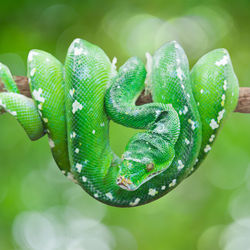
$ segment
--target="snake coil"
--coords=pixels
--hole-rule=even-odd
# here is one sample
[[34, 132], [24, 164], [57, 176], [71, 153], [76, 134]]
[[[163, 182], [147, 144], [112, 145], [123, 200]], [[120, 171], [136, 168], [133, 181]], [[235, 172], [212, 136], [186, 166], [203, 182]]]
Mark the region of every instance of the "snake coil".
[[[94, 198], [109, 205], [124, 207], [141, 205], [157, 199], [169, 192], [183, 180], [195, 171], [211, 149], [218, 131], [227, 115], [233, 111], [238, 101], [239, 87], [228, 53], [225, 49], [217, 49], [203, 56], [196, 64], [190, 72], [188, 60], [184, 51], [178, 43], [174, 41], [165, 44], [151, 56], [147, 53], [147, 65], [146, 69], [141, 60], [135, 57], [131, 58], [117, 71], [114, 63], [112, 63], [102, 49], [84, 40], [76, 39], [69, 47], [64, 66], [52, 55], [42, 51], [32, 50], [28, 55], [28, 75], [32, 99], [20, 94], [8, 68], [0, 63], [0, 76], [8, 92], [0, 93], [0, 107], [15, 117], [24, 128], [31, 140], [36, 140], [47, 134], [54, 159], [63, 173], [79, 185]], [[114, 154], [109, 144], [109, 123], [110, 119], [124, 126], [146, 130], [138, 133], [130, 139], [121, 158]], [[144, 89], [152, 94], [153, 103], [136, 106], [136, 100]]]

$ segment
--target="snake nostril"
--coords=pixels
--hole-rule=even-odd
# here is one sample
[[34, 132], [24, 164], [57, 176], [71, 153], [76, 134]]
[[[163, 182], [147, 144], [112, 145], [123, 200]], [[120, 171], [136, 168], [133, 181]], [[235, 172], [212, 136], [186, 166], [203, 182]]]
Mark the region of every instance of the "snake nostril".
[[122, 176], [119, 176], [116, 181], [116, 182], [118, 185], [122, 184], [123, 180]]

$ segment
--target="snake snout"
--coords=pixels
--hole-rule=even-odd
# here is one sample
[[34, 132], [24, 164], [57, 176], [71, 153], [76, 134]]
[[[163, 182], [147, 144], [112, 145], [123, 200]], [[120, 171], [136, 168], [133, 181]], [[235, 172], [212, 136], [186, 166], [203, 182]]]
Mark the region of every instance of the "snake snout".
[[116, 184], [120, 186], [121, 188], [126, 190], [129, 191], [133, 191], [137, 189], [137, 188], [132, 182], [130, 179], [120, 175], [117, 179], [116, 182]]

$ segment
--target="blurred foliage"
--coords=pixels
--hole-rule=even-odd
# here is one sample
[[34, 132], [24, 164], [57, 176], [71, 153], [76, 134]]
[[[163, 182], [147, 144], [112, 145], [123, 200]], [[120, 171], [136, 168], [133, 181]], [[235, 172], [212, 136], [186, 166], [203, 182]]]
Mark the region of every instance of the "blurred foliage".
[[[124, 249], [191, 250], [195, 249], [202, 250], [215, 249], [238, 250], [249, 249], [250, 241], [250, 152], [250, 116], [242, 114], [232, 114], [220, 134], [212, 151], [199, 170], [168, 195], [150, 204], [136, 208], [123, 209], [105, 206], [91, 198], [77, 186], [66, 179], [57, 168], [52, 158], [46, 138], [31, 143], [22, 129], [12, 117], [6, 115], [0, 116], [0, 165], [1, 169], [0, 182], [0, 249], [34, 249], [38, 250], [63, 249], [71, 250], [80, 249]], [[242, 86], [249, 86], [250, 34], [249, 30], [250, 22], [249, 12], [250, 4], [249, 0], [205, 0], [178, 0], [172, 1], [160, 0], [110, 1], [86, 0], [58, 1], [54, 0], [32, 1], [13, 0], [1, 2], [0, 15], [0, 61], [8, 65], [15, 75], [26, 75], [26, 59], [29, 50], [35, 48], [48, 51], [63, 61], [68, 47], [73, 39], [79, 37], [101, 46], [110, 57], [117, 56], [119, 67], [130, 56], [139, 56], [144, 59], [144, 54], [147, 50], [152, 53], [163, 43], [169, 40], [177, 40], [187, 52], [191, 67], [205, 52], [222, 46], [229, 50], [236, 73]], [[111, 143], [116, 153], [121, 154], [127, 141], [136, 131], [113, 124], [111, 128]]]

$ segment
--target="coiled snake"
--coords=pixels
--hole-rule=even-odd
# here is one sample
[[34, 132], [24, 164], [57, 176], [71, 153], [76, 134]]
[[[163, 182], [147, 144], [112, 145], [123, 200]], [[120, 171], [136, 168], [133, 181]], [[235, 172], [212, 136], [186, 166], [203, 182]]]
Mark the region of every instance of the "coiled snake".
[[[228, 53], [225, 49], [217, 49], [203, 56], [196, 64], [190, 72], [188, 60], [184, 51], [177, 42], [168, 42], [158, 49], [152, 57], [147, 53], [147, 64], [146, 68], [141, 60], [135, 57], [129, 59], [117, 72], [114, 64], [109, 59], [102, 49], [84, 40], [76, 39], [69, 47], [64, 66], [52, 55], [42, 51], [32, 50], [28, 55], [28, 76], [32, 95], [32, 99], [21, 95], [6, 65], [0, 64], [0, 76], [8, 92], [0, 93], [0, 107], [5, 111], [16, 117], [27, 133], [31, 140], [36, 140], [47, 134], [54, 159], [63, 173], [78, 184], [87, 192], [96, 199], [109, 205], [124, 207], [141, 205], [157, 199], [169, 192], [183, 180], [196, 170], [209, 151], [226, 116], [234, 110], [238, 100], [239, 87]], [[114, 154], [109, 144], [109, 119], [125, 126], [145, 130], [137, 134], [130, 139], [121, 158]], [[153, 103], [136, 106], [135, 102], [144, 88], [152, 95]]]

